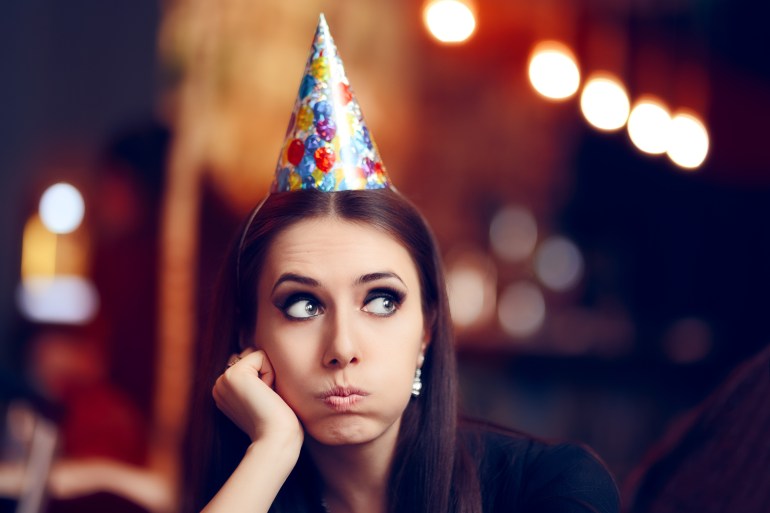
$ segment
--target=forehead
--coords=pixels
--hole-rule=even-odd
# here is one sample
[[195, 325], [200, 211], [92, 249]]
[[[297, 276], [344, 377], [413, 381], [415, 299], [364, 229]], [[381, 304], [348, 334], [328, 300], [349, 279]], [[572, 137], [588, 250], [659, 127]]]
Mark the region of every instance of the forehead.
[[388, 271], [397, 273], [409, 285], [418, 283], [417, 269], [405, 247], [390, 235], [372, 226], [329, 217], [331, 218], [313, 218], [301, 221], [282, 231], [273, 241], [267, 253], [261, 281], [273, 281], [285, 272], [295, 272], [314, 278], [323, 283], [327, 279], [352, 277], [356, 278], [364, 274], [375, 272]]

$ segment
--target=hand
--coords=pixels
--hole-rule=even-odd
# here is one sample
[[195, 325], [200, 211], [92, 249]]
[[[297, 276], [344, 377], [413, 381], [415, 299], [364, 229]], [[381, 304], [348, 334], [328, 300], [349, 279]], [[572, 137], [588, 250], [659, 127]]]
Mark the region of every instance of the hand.
[[241, 359], [229, 367], [216, 381], [212, 394], [218, 408], [249, 436], [252, 442], [268, 437], [277, 436], [297, 441], [297, 451], [303, 439], [303, 430], [297, 416], [280, 396], [273, 390], [275, 373], [265, 351], [248, 348], [240, 354]]

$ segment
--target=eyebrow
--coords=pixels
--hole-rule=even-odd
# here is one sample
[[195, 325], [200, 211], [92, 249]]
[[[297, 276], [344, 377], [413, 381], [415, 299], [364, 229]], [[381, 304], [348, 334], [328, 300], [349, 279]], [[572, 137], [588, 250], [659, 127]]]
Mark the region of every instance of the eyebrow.
[[319, 287], [321, 283], [312, 278], [293, 273], [283, 273], [279, 278], [274, 285], [272, 290], [273, 294], [279, 285], [285, 282], [293, 282], [301, 284], [312, 287]]
[[[283, 273], [278, 279], [274, 285], [272, 291], [273, 294], [278, 287], [278, 286], [285, 282], [293, 282], [312, 287], [317, 287], [322, 286], [320, 282], [312, 278], [294, 273]], [[355, 282], [356, 285], [364, 284], [383, 279], [392, 278], [396, 279], [402, 283], [408, 290], [408, 288], [404, 282], [396, 273], [390, 272], [376, 272], [374, 273], [370, 273], [360, 276]]]
[[382, 279], [390, 278], [394, 278], [401, 282], [405, 286], [408, 290], [408, 288], [402, 279], [396, 274], [392, 272], [378, 272], [374, 273], [371, 273], [360, 276], [356, 281], [356, 285], [368, 283]]

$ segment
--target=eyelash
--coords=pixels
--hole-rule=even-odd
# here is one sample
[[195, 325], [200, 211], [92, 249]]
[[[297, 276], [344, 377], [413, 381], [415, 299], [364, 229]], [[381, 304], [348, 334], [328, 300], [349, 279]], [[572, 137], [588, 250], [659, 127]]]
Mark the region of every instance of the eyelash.
[[[379, 287], [368, 292], [364, 300], [364, 306], [368, 304], [375, 299], [380, 298], [384, 298], [390, 300], [395, 304], [395, 310], [390, 314], [373, 314], [382, 317], [388, 317], [397, 311], [401, 306], [405, 298], [406, 294], [399, 290], [387, 287]], [[304, 300], [314, 303], [323, 313], [324, 305], [316, 297], [308, 293], [302, 292], [289, 295], [280, 305], [279, 308], [287, 319], [291, 321], [306, 321], [314, 318], [314, 316], [306, 317], [297, 317], [291, 316], [287, 313], [289, 308], [298, 302]]]
[[324, 308], [322, 303], [311, 294], [305, 293], [296, 293], [289, 296], [284, 300], [279, 308], [286, 318], [291, 321], [306, 321], [311, 319], [314, 317], [295, 317], [288, 314], [289, 308], [298, 302], [305, 300], [314, 303], [322, 312]]
[[386, 315], [381, 314], [378, 316], [385, 317], [390, 316], [400, 308], [403, 302], [405, 295], [403, 292], [392, 288], [383, 287], [381, 288], [374, 289], [368, 293], [364, 301], [364, 305], [368, 304], [373, 300], [379, 298], [384, 298], [393, 302], [395, 306], [393, 313]]

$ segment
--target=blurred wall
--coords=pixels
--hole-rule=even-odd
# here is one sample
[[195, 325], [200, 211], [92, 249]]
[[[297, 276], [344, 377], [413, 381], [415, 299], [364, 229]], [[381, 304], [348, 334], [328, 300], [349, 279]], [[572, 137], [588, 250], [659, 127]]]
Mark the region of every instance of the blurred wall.
[[[7, 335], [15, 308], [14, 295], [19, 271], [22, 211], [30, 207], [28, 199], [39, 193], [47, 176], [57, 173], [57, 180], [68, 176], [77, 181], [86, 180], [91, 157], [107, 135], [126, 122], [149, 116], [153, 110], [157, 78], [155, 61], [157, 28], [161, 9], [155, 0], [127, 0], [106, 2], [98, 0], [5, 0], [0, 18], [0, 176], [0, 332], [0, 361], [4, 360], [13, 343]], [[56, 166], [67, 167], [63, 174]]]

